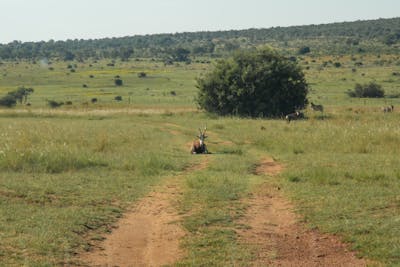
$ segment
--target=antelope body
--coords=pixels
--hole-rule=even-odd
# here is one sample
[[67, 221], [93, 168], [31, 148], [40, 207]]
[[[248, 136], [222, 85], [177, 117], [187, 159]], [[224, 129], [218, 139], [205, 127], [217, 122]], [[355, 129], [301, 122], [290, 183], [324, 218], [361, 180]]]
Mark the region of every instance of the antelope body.
[[394, 108], [394, 106], [392, 105], [386, 107], [382, 107], [382, 111], [385, 113], [389, 112], [393, 112]]
[[311, 108], [315, 111], [318, 111], [323, 112], [324, 108], [323, 109], [323, 105], [317, 105], [312, 102], [309, 104], [311, 104]]
[[195, 140], [192, 145], [191, 150], [191, 154], [208, 154], [208, 151], [205, 143], [204, 142], [205, 138], [207, 138], [206, 134], [206, 127], [205, 127], [203, 132], [199, 127], [199, 131], [198, 140]]
[[302, 118], [304, 118], [304, 114], [301, 112], [297, 111], [294, 113], [292, 113], [285, 116], [285, 120], [286, 119], [288, 123], [292, 120], [296, 120]]

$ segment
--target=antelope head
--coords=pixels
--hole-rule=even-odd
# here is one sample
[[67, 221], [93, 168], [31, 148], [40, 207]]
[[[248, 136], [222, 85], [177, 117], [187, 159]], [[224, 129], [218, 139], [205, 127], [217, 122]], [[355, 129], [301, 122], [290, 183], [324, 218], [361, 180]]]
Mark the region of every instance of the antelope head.
[[199, 139], [201, 147], [204, 143], [204, 140], [207, 138], [206, 133], [207, 128], [205, 126], [203, 132], [199, 127], [199, 135], [197, 136]]

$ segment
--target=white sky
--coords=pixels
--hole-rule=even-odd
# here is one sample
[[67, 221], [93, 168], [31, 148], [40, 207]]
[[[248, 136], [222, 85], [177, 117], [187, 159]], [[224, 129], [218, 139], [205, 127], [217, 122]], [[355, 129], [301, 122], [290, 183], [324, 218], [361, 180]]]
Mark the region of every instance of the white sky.
[[107, 37], [116, 37], [141, 34], [166, 33], [239, 29], [256, 28], [266, 28], [280, 26], [301, 25], [395, 17], [400, 16], [400, 0], [251, 0], [115, 0], [111, 1], [107, 0], [0, 0], [0, 43], [7, 43], [14, 40], [27, 41], [78, 39], [91, 39]]

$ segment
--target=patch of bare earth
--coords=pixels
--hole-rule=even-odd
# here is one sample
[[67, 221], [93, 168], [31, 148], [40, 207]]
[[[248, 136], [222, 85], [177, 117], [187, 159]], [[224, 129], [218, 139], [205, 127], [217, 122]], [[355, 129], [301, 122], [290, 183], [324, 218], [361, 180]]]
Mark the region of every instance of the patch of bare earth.
[[[247, 212], [241, 223], [249, 226], [249, 228], [240, 230], [239, 235], [243, 243], [255, 248], [257, 252], [254, 262], [248, 264], [252, 266], [366, 266], [366, 262], [362, 259], [358, 259], [352, 251], [335, 236], [320, 233], [316, 230], [310, 230], [303, 224], [299, 222], [299, 218], [294, 211], [294, 206], [281, 195], [278, 189], [265, 183], [258, 187], [245, 202], [248, 207]], [[279, 174], [284, 168], [272, 159], [265, 159], [258, 166], [255, 171], [256, 174], [270, 176]]]
[[116, 228], [98, 248], [87, 254], [81, 256], [81, 260], [90, 266], [161, 266], [173, 264], [184, 256], [184, 252], [180, 248], [179, 242], [185, 235], [185, 231], [180, 227], [179, 223], [181, 219], [177, 212], [175, 202], [181, 195], [181, 182], [184, 174], [206, 168], [207, 166], [207, 158], [205, 157], [201, 164], [187, 168], [183, 175], [168, 178], [163, 185], [158, 186], [149, 194], [140, 201], [129, 211], [124, 216], [118, 223]]

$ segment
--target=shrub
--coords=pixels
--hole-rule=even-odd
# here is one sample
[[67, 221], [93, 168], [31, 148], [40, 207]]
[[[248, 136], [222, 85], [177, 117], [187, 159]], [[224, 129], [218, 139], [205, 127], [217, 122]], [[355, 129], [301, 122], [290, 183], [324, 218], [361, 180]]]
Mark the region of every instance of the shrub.
[[7, 94], [7, 95], [1, 98], [0, 99], [0, 106], [8, 107], [12, 107], [16, 105], [17, 102], [15, 97], [11, 95]]
[[310, 47], [306, 46], [304, 46], [300, 48], [298, 52], [300, 55], [303, 55], [311, 52]]
[[379, 98], [384, 97], [384, 90], [383, 90], [381, 85], [380, 85], [375, 82], [369, 82], [371, 83], [363, 84], [356, 84], [354, 90], [352, 91], [348, 91], [347, 93], [350, 97], [354, 97], [365, 98], [365, 97], [370, 98]]
[[139, 72], [138, 75], [139, 78], [144, 78], [148, 75], [144, 72]]
[[117, 96], [113, 99], [117, 101], [122, 101], [122, 96]]
[[59, 102], [52, 100], [47, 100], [48, 104], [51, 108], [57, 108], [65, 104], [63, 103], [65, 102]]
[[8, 94], [0, 99], [0, 106], [11, 107], [16, 105], [18, 101], [21, 105], [23, 103], [21, 102], [27, 103], [28, 97], [30, 94], [34, 92], [34, 89], [32, 88], [19, 87], [17, 90], [6, 93]]
[[7, 94], [13, 96], [16, 100], [17, 101], [21, 104], [23, 103], [21, 102], [27, 102], [28, 98], [29, 95], [34, 92], [34, 89], [32, 88], [27, 88], [23, 86], [21, 87], [20, 87], [15, 91], [10, 92]]
[[119, 78], [115, 78], [114, 82], [116, 86], [122, 86], [123, 84], [123, 80]]
[[264, 49], [250, 53], [250, 51], [238, 53], [231, 59], [223, 60], [219, 61], [212, 72], [207, 73], [205, 76], [197, 79], [197, 86], [199, 90], [197, 98], [197, 102], [199, 106], [207, 111], [221, 115], [238, 115], [255, 117], [260, 116], [264, 117], [279, 116], [292, 112], [296, 109], [304, 108], [307, 103], [308, 86], [305, 80], [304, 75], [297, 63], [293, 62], [273, 51], [268, 49]]

